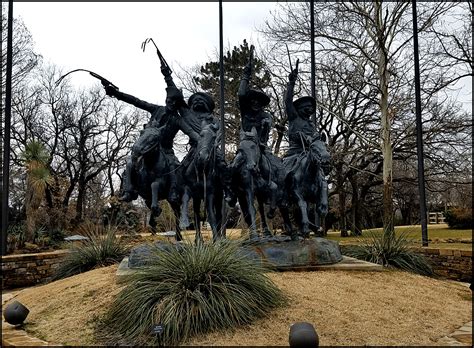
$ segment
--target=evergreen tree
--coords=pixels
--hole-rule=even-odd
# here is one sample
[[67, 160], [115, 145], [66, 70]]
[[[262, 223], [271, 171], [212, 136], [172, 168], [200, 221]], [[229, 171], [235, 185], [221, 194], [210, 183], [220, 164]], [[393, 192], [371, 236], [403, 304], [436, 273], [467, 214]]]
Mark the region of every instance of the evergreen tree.
[[[250, 54], [250, 46], [245, 39], [239, 47], [234, 46], [232, 52], [228, 51], [223, 58], [224, 69], [225, 101], [224, 109], [225, 115], [225, 130], [226, 144], [237, 146], [239, 142], [240, 116], [238, 101], [238, 91], [244, 66], [247, 64]], [[214, 99], [216, 103], [216, 113], [219, 113], [220, 107], [220, 80], [219, 61], [211, 61], [200, 67], [200, 75], [192, 77], [196, 84], [204, 91], [210, 94]], [[253, 64], [253, 74], [251, 82], [251, 88], [259, 89], [263, 90], [269, 86], [271, 78], [269, 73], [264, 70], [264, 62], [256, 57], [254, 57]], [[229, 156], [234, 155], [229, 152]]]

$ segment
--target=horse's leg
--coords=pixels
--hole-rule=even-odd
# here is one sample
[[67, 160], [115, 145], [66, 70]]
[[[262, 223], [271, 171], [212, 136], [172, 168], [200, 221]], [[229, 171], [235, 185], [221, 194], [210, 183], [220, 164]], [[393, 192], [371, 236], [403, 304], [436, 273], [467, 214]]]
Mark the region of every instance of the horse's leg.
[[250, 239], [254, 239], [259, 236], [256, 236], [256, 232], [251, 229], [252, 224], [252, 220], [250, 215], [248, 202], [247, 202], [245, 193], [240, 193], [239, 191], [238, 198], [240, 209], [242, 214], [245, 222], [249, 230], [249, 237]]
[[162, 210], [159, 206], [159, 188], [160, 184], [158, 181], [154, 181], [151, 185], [152, 196], [151, 209], [156, 218], [160, 216]]
[[250, 179], [246, 182], [250, 183], [244, 187], [246, 188], [245, 194], [245, 198], [247, 205], [247, 209], [250, 223], [249, 227], [250, 231], [250, 238], [251, 240], [255, 240], [259, 238], [257, 231], [256, 224], [256, 210], [254, 204], [254, 191], [255, 187], [254, 187], [252, 178], [248, 178]]
[[319, 199], [318, 209], [318, 213], [322, 216], [323, 216], [327, 215], [328, 211], [328, 186], [327, 182], [321, 174], [319, 179], [320, 181], [319, 189], [319, 193], [317, 196]]
[[217, 224], [217, 238], [220, 239], [225, 238], [225, 222], [223, 218], [223, 202], [224, 194], [223, 187], [219, 187], [215, 190], [214, 195], [214, 206]]
[[156, 228], [157, 222], [156, 224], [155, 216], [152, 209], [151, 208], [151, 200], [147, 199], [148, 200], [145, 200], [146, 205], [150, 210], [150, 215], [148, 223], [149, 223], [151, 230], [152, 235], [155, 235], [157, 231]]
[[264, 199], [261, 195], [257, 195], [257, 199], [261, 221], [262, 232], [263, 236], [268, 237], [272, 237], [273, 235], [270, 230], [268, 226], [265, 214], [265, 210]]
[[180, 223], [179, 224], [181, 229], [185, 229], [190, 225], [188, 213], [188, 208], [189, 202], [191, 198], [190, 191], [188, 186], [185, 186], [185, 187], [181, 202], [180, 217]]
[[307, 207], [307, 203], [304, 198], [302, 193], [298, 190], [295, 193], [295, 194], [300, 212], [300, 232], [303, 238], [308, 238], [309, 236], [309, 221]]
[[216, 219], [215, 208], [214, 195], [211, 189], [206, 192], [205, 210], [206, 208], [208, 222], [211, 228], [212, 234], [212, 238], [214, 242], [218, 239], [217, 221]]
[[195, 234], [195, 243], [196, 245], [200, 243], [202, 243], [203, 239], [202, 238], [200, 222], [200, 211], [201, 201], [200, 197], [196, 194], [194, 195], [193, 196], [193, 206], [194, 214]]
[[169, 202], [170, 205], [173, 211], [175, 219], [176, 233], [176, 241], [182, 241], [183, 238], [182, 237], [180, 225], [180, 204], [177, 202]]
[[294, 230], [291, 222], [288, 205], [283, 204], [278, 207], [282, 216], [284, 223], [284, 227], [285, 231], [284, 234], [290, 236], [292, 240], [296, 240], [297, 239], [297, 235], [296, 230]]
[[270, 197], [270, 207], [267, 215], [269, 219], [273, 219], [275, 215], [275, 213], [277, 206], [278, 188], [277, 184], [273, 181], [270, 181], [269, 185]]
[[328, 186], [327, 182], [322, 174], [320, 174], [319, 179], [318, 192], [316, 196], [317, 198], [315, 213], [316, 213], [318, 219], [317, 224], [318, 235], [324, 236], [325, 232], [322, 226], [321, 222], [328, 213]]

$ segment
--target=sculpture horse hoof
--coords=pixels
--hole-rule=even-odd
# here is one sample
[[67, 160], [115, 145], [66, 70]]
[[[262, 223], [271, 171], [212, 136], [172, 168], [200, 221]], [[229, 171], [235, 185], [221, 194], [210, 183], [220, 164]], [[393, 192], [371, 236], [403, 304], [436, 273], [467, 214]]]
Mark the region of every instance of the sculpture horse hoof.
[[153, 216], [156, 218], [157, 217], [159, 217], [162, 211], [162, 209], [158, 206], [151, 206], [151, 209], [150, 207]]
[[270, 209], [267, 214], [267, 216], [269, 219], [273, 219], [275, 216], [275, 209]]

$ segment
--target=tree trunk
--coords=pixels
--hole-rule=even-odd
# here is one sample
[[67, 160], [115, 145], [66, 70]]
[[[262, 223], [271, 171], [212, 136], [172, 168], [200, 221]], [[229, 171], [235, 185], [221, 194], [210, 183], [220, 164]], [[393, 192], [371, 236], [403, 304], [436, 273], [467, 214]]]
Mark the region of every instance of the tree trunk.
[[74, 221], [77, 223], [81, 221], [82, 221], [83, 213], [83, 208], [85, 199], [86, 187], [86, 182], [85, 178], [82, 174], [79, 178], [78, 185], [78, 193], [76, 205], [76, 217], [75, 215]]
[[382, 9], [381, 2], [376, 2], [376, 19], [378, 30], [378, 67], [379, 87], [381, 95], [380, 99], [381, 119], [381, 148], [383, 159], [383, 226], [384, 232], [387, 236], [393, 233], [394, 229], [393, 224], [393, 208], [392, 165], [392, 156], [391, 131], [391, 119], [388, 107], [388, 89], [389, 77], [387, 55], [388, 53], [385, 46], [382, 18]]
[[[346, 216], [346, 208], [345, 204], [346, 198], [344, 187], [344, 178], [340, 175], [338, 175], [336, 179], [338, 196], [339, 200], [338, 208], [339, 212], [339, 221], [340, 227], [341, 237], [348, 237], [347, 225]], [[342, 166], [338, 164], [339, 170], [336, 167], [336, 172], [338, 173], [342, 173]]]
[[352, 222], [352, 226], [353, 226], [352, 230], [354, 234], [359, 236], [362, 235], [362, 227], [360, 211], [360, 202], [357, 178], [355, 174], [349, 178], [352, 188], [351, 208]]

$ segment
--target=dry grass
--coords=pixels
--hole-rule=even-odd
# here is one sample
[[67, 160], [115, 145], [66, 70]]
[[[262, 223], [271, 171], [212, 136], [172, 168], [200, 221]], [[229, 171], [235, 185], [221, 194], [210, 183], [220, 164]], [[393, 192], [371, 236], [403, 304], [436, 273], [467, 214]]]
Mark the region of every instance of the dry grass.
[[[377, 272], [358, 272], [327, 271], [300, 273], [289, 272], [271, 274], [271, 279], [291, 298], [291, 305], [284, 309], [273, 312], [270, 318], [260, 320], [253, 325], [231, 331], [214, 333], [189, 341], [189, 345], [275, 346], [288, 344], [289, 324], [298, 321], [308, 321], [314, 324], [320, 337], [320, 344], [327, 346], [352, 345], [435, 345], [437, 340], [470, 320], [472, 315], [472, 296], [469, 288], [455, 282], [434, 279], [397, 271]], [[37, 287], [23, 290], [16, 298], [30, 309], [27, 330], [50, 342], [74, 345], [94, 345], [93, 326], [95, 318], [103, 313], [118, 290], [115, 280], [116, 266], [110, 266]]]

